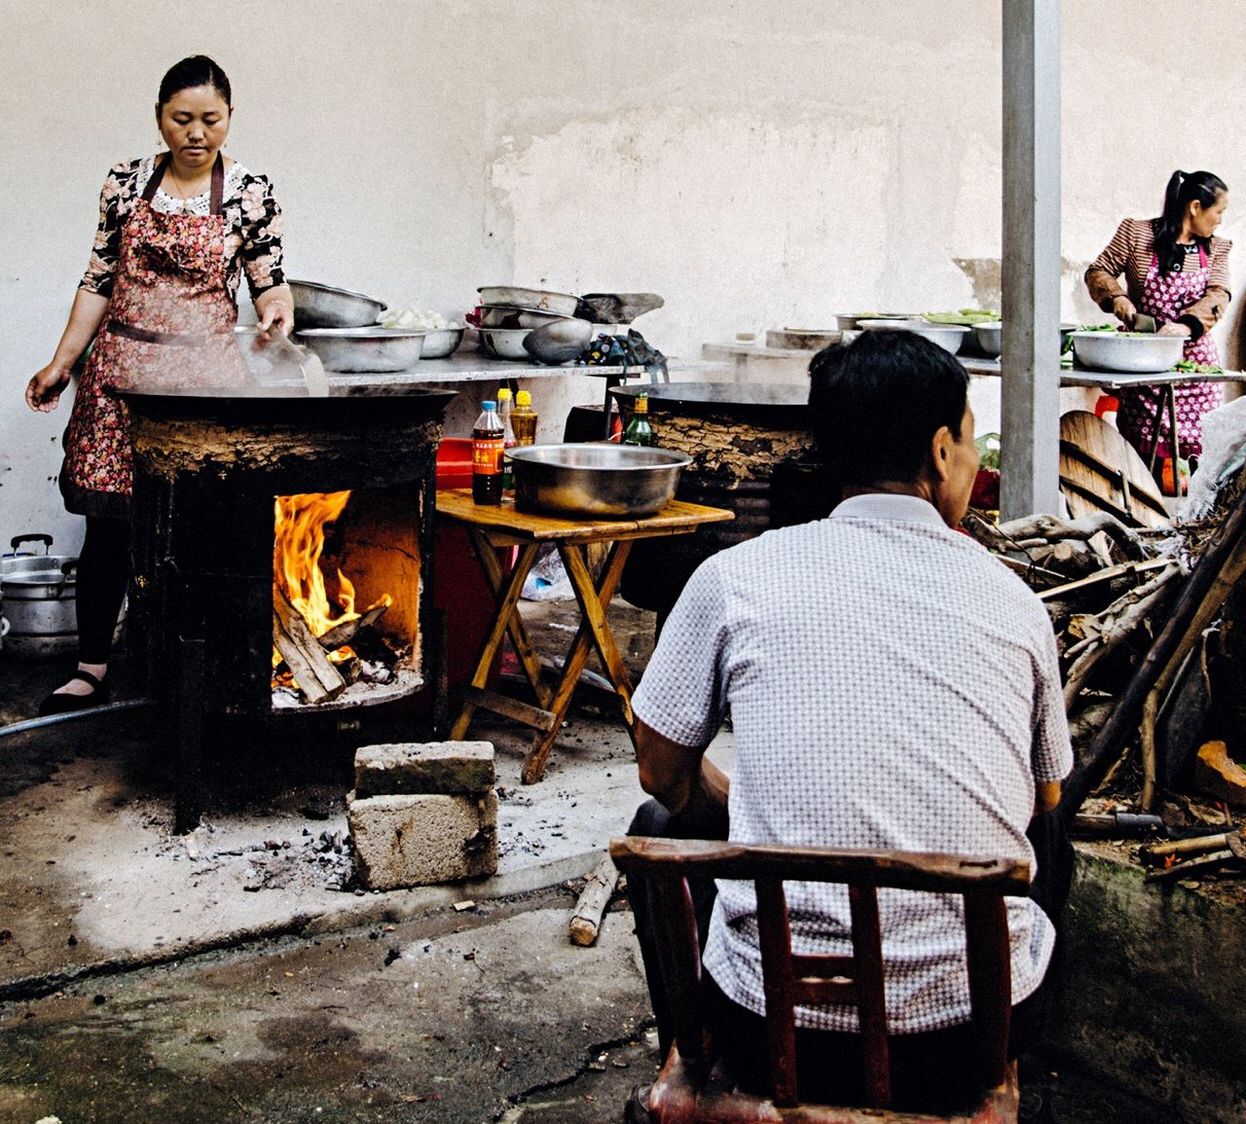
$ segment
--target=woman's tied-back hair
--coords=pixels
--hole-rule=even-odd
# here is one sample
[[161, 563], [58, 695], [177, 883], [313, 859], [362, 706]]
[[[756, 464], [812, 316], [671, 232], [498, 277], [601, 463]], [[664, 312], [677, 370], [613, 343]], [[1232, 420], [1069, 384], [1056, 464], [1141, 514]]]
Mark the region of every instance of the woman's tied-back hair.
[[[1177, 169], [1171, 176], [1166, 189], [1161, 217], [1151, 220], [1160, 275], [1164, 275], [1181, 270], [1185, 253], [1177, 244], [1186, 210], [1191, 201], [1198, 200], [1204, 209], [1214, 206], [1222, 193], [1227, 192], [1227, 186], [1219, 177], [1207, 171], [1187, 173]], [[1209, 249], [1209, 239], [1198, 239], [1205, 251]]]
[[927, 462], [934, 434], [944, 425], [959, 440], [968, 397], [969, 375], [956, 359], [940, 346], [914, 333], [900, 330], [866, 331], [850, 345], [834, 345], [816, 353], [810, 365], [810, 404], [817, 445], [830, 477], [843, 487], [916, 482]]
[[158, 95], [157, 112], [173, 97], [183, 90], [207, 85], [213, 87], [228, 106], [232, 108], [232, 102], [230, 82], [222, 68], [212, 59], [205, 55], [194, 55], [182, 59], [167, 71], [161, 82]]

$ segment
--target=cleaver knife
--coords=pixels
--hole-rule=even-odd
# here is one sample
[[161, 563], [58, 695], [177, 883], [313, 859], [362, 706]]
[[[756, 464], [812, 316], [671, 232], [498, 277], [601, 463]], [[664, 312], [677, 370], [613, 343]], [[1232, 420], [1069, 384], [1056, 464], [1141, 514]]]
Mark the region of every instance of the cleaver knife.
[[1136, 313], [1133, 326], [1131, 330], [1138, 333], [1153, 334], [1157, 332], [1158, 328], [1158, 323], [1154, 317], [1143, 313]]

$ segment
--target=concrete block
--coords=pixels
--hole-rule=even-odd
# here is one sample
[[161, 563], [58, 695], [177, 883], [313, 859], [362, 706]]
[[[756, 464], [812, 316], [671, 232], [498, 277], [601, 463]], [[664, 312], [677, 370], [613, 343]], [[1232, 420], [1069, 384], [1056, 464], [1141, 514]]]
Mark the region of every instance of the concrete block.
[[348, 823], [353, 840], [357, 870], [367, 888], [386, 890], [491, 875], [497, 870], [497, 795], [492, 789], [476, 796], [433, 794], [357, 797], [348, 803]]
[[482, 741], [399, 743], [366, 746], [358, 749], [355, 758], [355, 792], [361, 798], [384, 795], [429, 794], [476, 794], [492, 789], [495, 783], [494, 749], [491, 743]]

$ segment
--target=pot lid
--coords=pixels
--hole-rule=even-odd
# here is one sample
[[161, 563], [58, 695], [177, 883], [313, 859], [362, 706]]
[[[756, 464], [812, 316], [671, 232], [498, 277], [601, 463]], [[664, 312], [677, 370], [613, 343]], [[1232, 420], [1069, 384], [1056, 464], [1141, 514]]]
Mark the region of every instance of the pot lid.
[[76, 584], [75, 575], [65, 573], [58, 569], [45, 569], [0, 574], [0, 589], [25, 589], [37, 586], [60, 586]]
[[16, 582], [44, 584], [50, 581], [58, 582], [64, 579], [63, 565], [77, 562], [76, 556], [42, 555], [8, 555], [0, 559], [0, 578], [5, 584]]

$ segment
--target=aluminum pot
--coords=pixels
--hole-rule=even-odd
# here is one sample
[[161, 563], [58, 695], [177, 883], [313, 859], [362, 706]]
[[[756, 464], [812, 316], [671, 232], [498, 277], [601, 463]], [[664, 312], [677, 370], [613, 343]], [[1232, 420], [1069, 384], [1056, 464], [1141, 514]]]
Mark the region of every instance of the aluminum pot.
[[[0, 559], [0, 597], [9, 626], [6, 649], [9, 655], [37, 658], [56, 655], [75, 649], [77, 642], [76, 583], [77, 557], [45, 554], [9, 554]], [[33, 536], [20, 536], [12, 542], [15, 547]], [[37, 536], [45, 541], [50, 546], [50, 536]]]
[[538, 445], [512, 448], [511, 452], [517, 504], [521, 509], [542, 511], [558, 515], [621, 518], [653, 515], [672, 499], [682, 471], [693, 459], [685, 454], [652, 447], [622, 446], [603, 442]]

